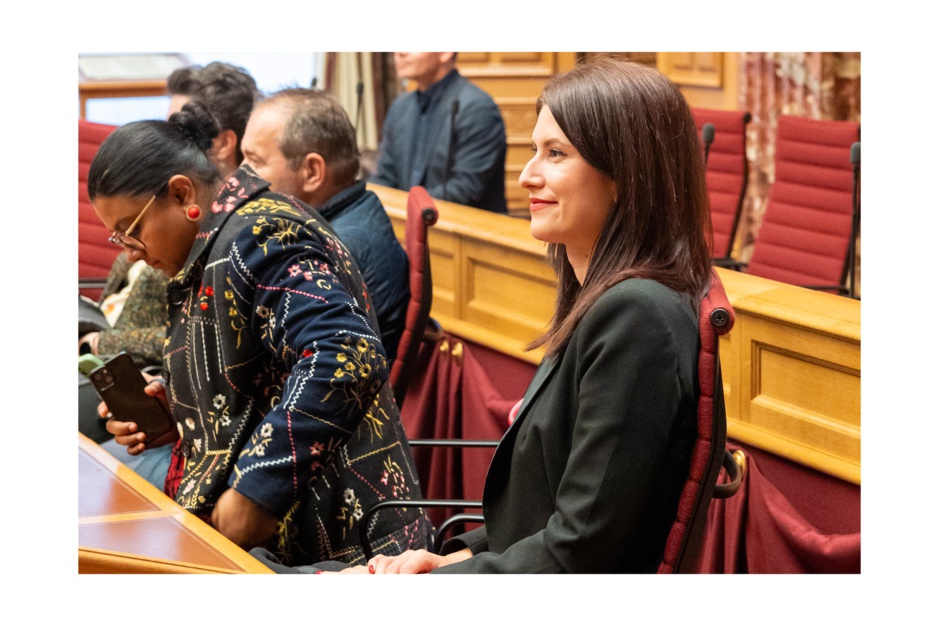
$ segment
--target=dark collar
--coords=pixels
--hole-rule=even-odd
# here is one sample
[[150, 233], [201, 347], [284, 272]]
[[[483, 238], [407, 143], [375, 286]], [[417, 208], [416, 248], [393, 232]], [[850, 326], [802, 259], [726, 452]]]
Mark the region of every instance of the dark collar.
[[260, 193], [269, 188], [270, 183], [259, 177], [248, 165], [242, 165], [225, 181], [216, 198], [209, 209], [208, 213], [202, 222], [182, 272], [176, 278], [189, 274], [193, 263], [210, 247], [212, 242], [226, 221], [235, 210]]
[[360, 181], [355, 183], [351, 186], [333, 196], [326, 202], [319, 207], [315, 207], [322, 217], [328, 221], [333, 219], [349, 206], [355, 202], [357, 202], [366, 191], [366, 181]]
[[428, 105], [436, 103], [447, 89], [449, 85], [453, 83], [459, 75], [459, 72], [454, 68], [440, 80], [432, 85], [425, 91], [416, 91], [417, 100], [421, 111], [425, 111]]
[[242, 165], [226, 180], [211, 207], [211, 214], [229, 213], [249, 199], [270, 186], [270, 183], [260, 177], [247, 165]]

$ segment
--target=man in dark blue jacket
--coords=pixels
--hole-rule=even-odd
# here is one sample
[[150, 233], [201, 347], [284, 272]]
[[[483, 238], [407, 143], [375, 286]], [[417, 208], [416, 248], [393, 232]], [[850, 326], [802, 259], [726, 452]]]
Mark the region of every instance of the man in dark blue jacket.
[[377, 196], [366, 188], [366, 182], [357, 180], [360, 166], [355, 131], [345, 111], [335, 98], [321, 91], [309, 89], [294, 88], [279, 91], [256, 105], [249, 119], [241, 146], [247, 164], [261, 177], [269, 181], [272, 190], [292, 196], [315, 208], [330, 224], [339, 238], [348, 248], [360, 270], [376, 311], [382, 340], [389, 362], [393, 360], [404, 328], [409, 294], [407, 256], [395, 236], [391, 222]]
[[455, 68], [456, 52], [395, 52], [394, 57], [398, 77], [412, 80], [418, 89], [399, 96], [390, 107], [383, 127], [377, 169], [370, 179], [373, 183], [404, 190], [416, 185], [424, 186], [433, 197], [499, 213], [506, 213], [505, 180], [506, 135], [504, 122], [498, 107], [489, 95], [465, 79]]

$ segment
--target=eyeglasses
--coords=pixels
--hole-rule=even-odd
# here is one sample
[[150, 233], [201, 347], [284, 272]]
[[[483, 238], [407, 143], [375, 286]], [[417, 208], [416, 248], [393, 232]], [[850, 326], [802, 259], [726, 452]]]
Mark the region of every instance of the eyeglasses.
[[131, 232], [135, 229], [143, 216], [156, 199], [155, 194], [148, 202], [129, 227], [122, 233], [113, 231], [108, 241], [117, 245], [121, 245], [136, 251], [146, 251], [146, 245], [136, 237], [131, 236]]

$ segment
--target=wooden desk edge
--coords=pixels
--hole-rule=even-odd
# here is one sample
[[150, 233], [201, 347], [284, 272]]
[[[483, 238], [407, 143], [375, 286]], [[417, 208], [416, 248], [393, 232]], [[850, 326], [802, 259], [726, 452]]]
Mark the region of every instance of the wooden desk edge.
[[246, 561], [237, 563], [241, 569], [219, 568], [203, 565], [161, 559], [133, 554], [89, 548], [79, 547], [79, 552], [78, 574], [105, 574], [110, 573], [133, 574], [273, 574], [273, 572], [258, 561], [251, 559], [253, 563]]
[[[269, 573], [275, 573], [206, 523], [184, 509], [147, 481], [121, 463], [106, 451], [83, 434], [79, 432], [79, 448], [111, 471], [122, 481], [160, 509], [156, 514], [151, 512], [137, 517], [172, 517], [186, 529], [211, 545], [242, 570], [219, 568], [192, 563], [164, 560], [152, 557], [79, 546], [79, 573], [111, 571], [117, 566], [128, 573]], [[126, 514], [101, 517], [79, 519], [79, 523], [100, 523], [105, 520], [118, 521], [126, 519]], [[100, 569], [108, 565], [112, 568]]]

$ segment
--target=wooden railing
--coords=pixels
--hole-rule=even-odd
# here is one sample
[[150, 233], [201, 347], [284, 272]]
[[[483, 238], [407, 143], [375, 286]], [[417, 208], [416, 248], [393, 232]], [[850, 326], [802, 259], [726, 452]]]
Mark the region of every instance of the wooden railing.
[[[727, 405], [729, 437], [856, 484], [860, 484], [860, 302], [723, 269], [717, 269], [737, 317], [734, 329], [721, 340], [721, 360]], [[438, 200], [440, 218], [429, 234], [434, 295], [432, 315], [445, 330], [529, 363], [538, 363], [544, 354], [539, 350], [527, 351], [524, 347], [546, 329], [554, 308], [556, 281], [544, 259], [546, 246], [530, 237], [528, 220], [499, 215]], [[403, 242], [407, 193], [369, 184], [381, 199], [399, 237]]]

